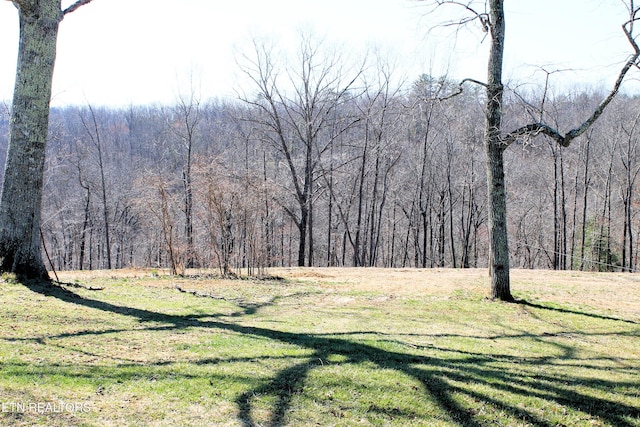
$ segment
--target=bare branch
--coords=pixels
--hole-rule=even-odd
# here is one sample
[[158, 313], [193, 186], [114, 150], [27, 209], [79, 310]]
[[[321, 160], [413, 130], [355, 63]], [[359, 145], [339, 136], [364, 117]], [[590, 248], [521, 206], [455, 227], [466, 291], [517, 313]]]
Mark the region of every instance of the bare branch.
[[487, 84], [483, 82], [470, 78], [465, 78], [459, 83], [456, 89], [456, 91], [448, 95], [441, 97], [435, 98], [440, 101], [444, 101], [450, 99], [459, 95], [463, 93], [463, 86], [466, 82], [471, 83], [482, 86], [486, 88]]
[[[622, 27], [626, 37], [633, 49], [633, 53], [627, 60], [619, 73], [611, 91], [603, 101], [599, 104], [590, 117], [579, 126], [569, 131], [563, 135], [557, 130], [543, 123], [534, 123], [523, 126], [515, 130], [504, 136], [502, 140], [505, 148], [518, 139], [525, 136], [533, 137], [539, 134], [543, 134], [548, 136], [562, 146], [567, 147], [576, 138], [583, 134], [602, 114], [606, 108], [618, 93], [625, 77], [629, 70], [634, 66], [638, 67], [638, 60], [640, 57], [640, 48], [635, 40], [633, 36], [633, 24], [638, 20], [637, 16], [640, 11], [640, 9], [630, 9], [630, 18]], [[631, 4], [633, 8], [633, 2]]]
[[441, 24], [445, 27], [450, 26], [457, 26], [466, 24], [472, 22], [476, 20], [480, 21], [482, 28], [485, 33], [489, 32], [491, 25], [490, 21], [489, 16], [486, 12], [482, 13], [478, 12], [471, 7], [471, 2], [465, 3], [460, 1], [448, 0], [436, 0], [434, 10], [444, 5], [452, 5], [461, 7], [471, 14], [472, 16], [465, 18], [463, 18], [458, 21], [452, 21]]
[[63, 11], [63, 16], [65, 16], [68, 14], [73, 12], [82, 6], [88, 4], [94, 0], [78, 0], [70, 6]]

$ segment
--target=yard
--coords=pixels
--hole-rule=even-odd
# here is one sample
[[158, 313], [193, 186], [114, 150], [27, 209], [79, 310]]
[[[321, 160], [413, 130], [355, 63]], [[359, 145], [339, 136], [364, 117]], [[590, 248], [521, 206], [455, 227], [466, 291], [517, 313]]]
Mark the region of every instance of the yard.
[[3, 301], [0, 311], [0, 424], [8, 426], [333, 426], [640, 426], [640, 275], [632, 274], [513, 270], [512, 287], [518, 304], [487, 301], [488, 281], [486, 270], [457, 270], [293, 268], [269, 270], [266, 278], [223, 279], [205, 271], [191, 271], [187, 277], [174, 277], [156, 270], [130, 270], [57, 273], [66, 286], [51, 287], [39, 282], [21, 283], [6, 275], [0, 285]]

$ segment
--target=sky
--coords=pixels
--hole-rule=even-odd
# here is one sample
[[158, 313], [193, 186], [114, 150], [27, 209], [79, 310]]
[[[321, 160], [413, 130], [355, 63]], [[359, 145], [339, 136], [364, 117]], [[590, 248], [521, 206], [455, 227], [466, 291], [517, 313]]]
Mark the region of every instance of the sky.
[[[469, 78], [485, 81], [488, 41], [478, 26], [471, 25], [457, 30], [440, 24], [467, 16], [462, 8], [450, 6], [431, 14], [425, 3], [409, 0], [95, 0], [65, 17], [60, 27], [52, 104], [125, 106], [133, 104], [169, 104], [175, 101], [189, 79], [195, 79], [202, 98], [232, 98], [244, 84], [237, 63], [238, 54], [249, 51], [253, 37], [268, 38], [284, 49], [294, 50], [301, 30], [308, 31], [343, 50], [348, 58], [359, 58], [367, 51], [378, 50], [389, 56], [409, 82], [424, 73], [456, 79]], [[560, 87], [583, 86], [609, 87], [631, 50], [620, 28], [627, 16], [623, 0], [506, 0], [505, 78], [515, 85], [539, 80], [544, 76], [541, 67], [548, 71], [569, 70], [553, 74], [553, 82]], [[13, 90], [18, 40], [18, 12], [10, 1], [2, 0], [0, 4], [0, 100], [10, 101]], [[72, 4], [72, 0], [63, 0], [63, 7]]]

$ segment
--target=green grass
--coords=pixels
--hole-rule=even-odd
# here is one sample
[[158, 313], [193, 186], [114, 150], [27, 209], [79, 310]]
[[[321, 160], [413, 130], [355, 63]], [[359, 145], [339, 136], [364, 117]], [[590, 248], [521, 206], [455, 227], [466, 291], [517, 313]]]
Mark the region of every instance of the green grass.
[[[160, 275], [133, 274], [129, 277], [84, 276], [77, 282], [104, 290], [52, 288], [40, 283], [21, 284], [6, 277], [0, 284], [0, 426], [302, 426], [640, 426], [640, 319], [631, 308], [620, 315], [589, 300], [564, 303], [546, 297], [550, 284], [521, 283], [518, 305], [487, 301], [474, 280], [452, 284], [450, 293], [411, 292], [412, 283], [387, 289], [383, 272], [375, 271], [378, 284], [365, 290], [337, 281], [328, 284], [320, 279], [223, 282], [210, 277], [176, 279]], [[84, 410], [16, 410], [14, 404], [79, 403]], [[211, 299], [177, 291], [174, 285], [212, 295]], [[588, 293], [587, 285], [572, 284], [572, 291]], [[626, 285], [616, 284], [616, 291], [624, 293]]]

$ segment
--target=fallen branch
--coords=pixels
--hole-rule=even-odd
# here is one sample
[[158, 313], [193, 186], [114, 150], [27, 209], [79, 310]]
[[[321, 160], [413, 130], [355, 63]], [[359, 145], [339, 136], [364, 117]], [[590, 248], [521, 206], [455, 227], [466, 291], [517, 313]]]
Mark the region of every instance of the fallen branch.
[[63, 282], [56, 280], [57, 281], [52, 281], [52, 284], [54, 284], [60, 287], [66, 286], [68, 287], [79, 288], [87, 290], [94, 291], [104, 290], [104, 287], [96, 287], [83, 285], [78, 283], [64, 282]]
[[186, 293], [193, 295], [197, 297], [208, 298], [227, 301], [227, 299], [221, 296], [218, 296], [210, 294], [200, 292], [193, 290], [187, 290], [182, 288], [178, 285], [175, 285], [175, 290], [176, 288], [179, 292]]

